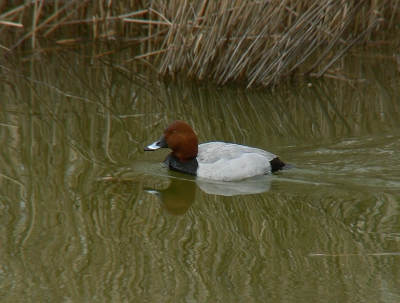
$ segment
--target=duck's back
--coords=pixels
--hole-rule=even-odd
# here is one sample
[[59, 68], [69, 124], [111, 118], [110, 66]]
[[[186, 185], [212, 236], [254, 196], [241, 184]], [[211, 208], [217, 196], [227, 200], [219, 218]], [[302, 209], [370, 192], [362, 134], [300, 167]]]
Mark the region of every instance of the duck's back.
[[277, 156], [264, 150], [246, 146], [231, 143], [219, 142], [210, 142], [199, 145], [197, 160], [199, 164], [197, 175], [199, 177], [216, 180], [231, 181], [239, 180], [259, 175], [271, 173], [271, 166], [270, 161], [278, 157]]

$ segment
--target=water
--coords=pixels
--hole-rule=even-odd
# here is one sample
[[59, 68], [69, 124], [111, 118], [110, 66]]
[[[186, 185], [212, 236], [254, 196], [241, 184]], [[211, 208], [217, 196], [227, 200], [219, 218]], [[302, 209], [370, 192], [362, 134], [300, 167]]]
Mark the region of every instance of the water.
[[[77, 50], [60, 49], [34, 54], [15, 55], [1, 61], [0, 176], [1, 183], [0, 200], [0, 299], [5, 302], [337, 302], [399, 302], [400, 214], [400, 127], [399, 68], [390, 53], [374, 53], [368, 49], [360, 49], [338, 62], [335, 72], [320, 80], [295, 78], [274, 89], [262, 92], [246, 91], [236, 86], [223, 88], [202, 84], [160, 82], [154, 77], [145, 77], [137, 65], [121, 65], [130, 55], [122, 53], [99, 60], [91, 56], [92, 52], [105, 53], [105, 49], [88, 47]], [[235, 183], [207, 182], [166, 170], [161, 163], [169, 151], [143, 152], [144, 147], [158, 138], [167, 124], [174, 119], [183, 119], [193, 126], [201, 142], [219, 140], [244, 144], [266, 149], [281, 156], [284, 161], [294, 164], [295, 168], [272, 175]]]

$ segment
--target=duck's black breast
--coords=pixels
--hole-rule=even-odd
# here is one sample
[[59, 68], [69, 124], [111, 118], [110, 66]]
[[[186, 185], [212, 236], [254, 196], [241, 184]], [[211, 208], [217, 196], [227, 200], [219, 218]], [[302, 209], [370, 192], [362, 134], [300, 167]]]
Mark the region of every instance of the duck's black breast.
[[178, 158], [171, 154], [169, 154], [166, 158], [164, 162], [167, 166], [168, 165], [169, 169], [180, 172], [196, 176], [198, 167], [198, 162], [196, 158], [194, 158], [186, 162], [181, 162]]

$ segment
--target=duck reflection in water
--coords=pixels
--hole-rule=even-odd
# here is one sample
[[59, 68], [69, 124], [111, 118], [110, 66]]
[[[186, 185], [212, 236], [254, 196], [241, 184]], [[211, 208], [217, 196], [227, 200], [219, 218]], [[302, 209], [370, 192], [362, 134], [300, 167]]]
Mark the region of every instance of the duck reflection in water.
[[172, 215], [182, 215], [186, 213], [194, 202], [196, 194], [197, 186], [195, 180], [188, 180], [176, 178], [172, 178], [169, 187], [163, 190], [158, 190], [151, 188], [144, 188], [144, 190], [157, 196], [161, 201], [163, 207], [166, 212]]
[[186, 213], [194, 202], [196, 195], [197, 187], [207, 194], [226, 196], [230, 196], [254, 194], [262, 193], [270, 190], [271, 184], [271, 179], [267, 178], [259, 178], [238, 182], [209, 182], [208, 180], [194, 179], [184, 179], [177, 177], [172, 177], [170, 184], [166, 189], [159, 190], [145, 186], [144, 190], [157, 196], [166, 212], [173, 215], [182, 215]]

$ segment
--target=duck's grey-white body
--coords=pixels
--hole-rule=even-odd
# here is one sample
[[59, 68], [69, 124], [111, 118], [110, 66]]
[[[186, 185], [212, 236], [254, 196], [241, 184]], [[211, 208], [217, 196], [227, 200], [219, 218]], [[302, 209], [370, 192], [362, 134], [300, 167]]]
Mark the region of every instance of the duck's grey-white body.
[[198, 164], [197, 176], [202, 178], [214, 180], [233, 181], [244, 179], [260, 175], [271, 173], [271, 166], [270, 162], [278, 156], [264, 150], [237, 144], [221, 142], [207, 142], [199, 145], [197, 158]]

